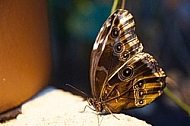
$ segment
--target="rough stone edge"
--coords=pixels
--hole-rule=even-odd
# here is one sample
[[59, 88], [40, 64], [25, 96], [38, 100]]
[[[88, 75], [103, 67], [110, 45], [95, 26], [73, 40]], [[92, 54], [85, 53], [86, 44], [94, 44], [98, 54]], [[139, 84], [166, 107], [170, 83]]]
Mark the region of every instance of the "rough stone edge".
[[99, 126], [97, 125], [104, 126], [116, 125], [121, 126], [150, 126], [150, 124], [148, 124], [144, 121], [143, 121], [131, 116], [123, 114], [114, 114], [117, 118], [110, 114], [101, 116], [96, 114], [96, 112], [95, 112], [87, 107], [88, 108], [84, 111], [86, 112], [81, 112], [87, 104], [87, 102], [85, 101], [80, 97], [56, 88], [52, 87], [48, 87], [40, 93], [34, 98], [22, 105], [22, 114], [18, 115], [18, 117], [17, 118], [4, 123], [0, 124], [0, 126], [26, 126], [24, 125], [31, 126], [76, 126], [74, 125], [81, 126]]

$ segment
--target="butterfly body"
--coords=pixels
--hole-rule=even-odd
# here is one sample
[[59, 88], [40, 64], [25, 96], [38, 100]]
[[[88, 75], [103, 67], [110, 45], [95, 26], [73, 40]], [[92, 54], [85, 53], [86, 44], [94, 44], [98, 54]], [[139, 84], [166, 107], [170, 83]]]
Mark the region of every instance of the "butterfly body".
[[129, 109], [138, 107], [142, 107], [152, 102], [156, 98], [162, 94], [163, 89], [165, 86], [165, 80], [166, 76], [163, 70], [159, 66], [157, 62], [150, 54], [142, 52], [143, 48], [142, 44], [139, 40], [135, 32], [135, 25], [133, 17], [127, 10], [120, 9], [115, 11], [112, 15], [110, 15], [103, 25], [95, 41], [91, 55], [91, 61], [90, 74], [92, 93], [93, 98], [88, 98], [88, 103], [94, 107], [97, 112], [104, 113], [117, 113], [124, 109]]

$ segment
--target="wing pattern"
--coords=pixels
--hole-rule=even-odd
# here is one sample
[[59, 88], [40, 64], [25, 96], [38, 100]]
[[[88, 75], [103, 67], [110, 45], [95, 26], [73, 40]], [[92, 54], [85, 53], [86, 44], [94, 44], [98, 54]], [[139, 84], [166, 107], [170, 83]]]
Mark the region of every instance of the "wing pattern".
[[93, 98], [88, 99], [89, 104], [93, 106], [98, 112], [107, 112], [105, 113], [119, 112], [123, 109], [129, 109], [138, 107], [142, 107], [150, 103], [159, 96], [161, 95], [165, 86], [165, 80], [166, 76], [164, 72], [157, 62], [150, 54], [143, 52], [143, 48], [142, 44], [135, 33], [135, 25], [133, 17], [127, 10], [118, 9], [112, 14], [108, 18], [103, 25], [95, 41], [91, 55], [90, 78], [91, 82], [92, 94]]

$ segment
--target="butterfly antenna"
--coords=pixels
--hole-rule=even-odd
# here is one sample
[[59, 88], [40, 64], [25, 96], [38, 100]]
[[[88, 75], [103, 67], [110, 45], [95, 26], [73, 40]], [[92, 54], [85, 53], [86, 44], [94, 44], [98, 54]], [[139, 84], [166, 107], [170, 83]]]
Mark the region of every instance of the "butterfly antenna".
[[89, 96], [84, 92], [69, 84], [65, 84], [68, 86], [74, 89], [82, 94], [88, 98]]

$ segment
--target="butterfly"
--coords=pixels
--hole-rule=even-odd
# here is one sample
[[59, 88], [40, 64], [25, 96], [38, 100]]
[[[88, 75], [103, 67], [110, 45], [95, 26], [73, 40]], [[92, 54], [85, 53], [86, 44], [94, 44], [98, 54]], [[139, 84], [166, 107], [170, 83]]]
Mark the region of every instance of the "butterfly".
[[135, 23], [133, 17], [129, 11], [121, 9], [119, 9], [109, 16], [101, 28], [94, 43], [93, 48], [91, 53], [90, 70], [90, 78], [92, 93], [92, 98], [87, 99], [88, 103], [93, 106], [96, 111], [100, 113], [118, 113], [124, 109], [130, 109], [144, 106], [151, 103], [153, 101], [163, 93], [163, 90], [166, 84], [165, 79], [166, 79], [166, 75], [155, 59], [150, 54], [143, 52], [143, 45], [139, 40], [135, 32]]

